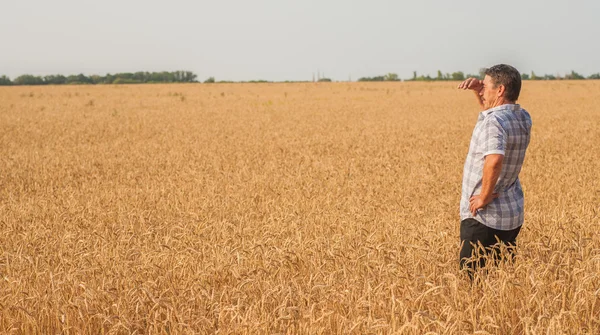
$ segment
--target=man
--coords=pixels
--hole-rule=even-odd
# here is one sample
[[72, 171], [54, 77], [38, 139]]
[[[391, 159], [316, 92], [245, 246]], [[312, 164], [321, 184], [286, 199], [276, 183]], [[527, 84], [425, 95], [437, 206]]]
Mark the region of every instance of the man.
[[469, 270], [471, 278], [474, 270], [485, 265], [484, 258], [480, 258], [478, 263], [468, 260], [481, 246], [487, 254], [493, 253], [497, 259], [500, 248], [498, 242], [508, 245], [511, 258], [516, 239], [524, 220], [524, 197], [519, 176], [529, 142], [532, 123], [529, 113], [516, 104], [520, 93], [521, 85], [520, 73], [512, 66], [502, 64], [486, 69], [484, 81], [469, 77], [457, 87], [464, 90], [473, 90], [482, 109], [472, 135], [469, 150], [464, 167], [460, 208], [460, 216], [461, 220], [460, 235], [462, 246], [460, 253], [460, 268]]

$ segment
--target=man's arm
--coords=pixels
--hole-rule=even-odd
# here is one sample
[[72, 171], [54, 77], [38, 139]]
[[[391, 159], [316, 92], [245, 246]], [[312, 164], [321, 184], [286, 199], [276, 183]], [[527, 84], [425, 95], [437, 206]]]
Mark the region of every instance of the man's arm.
[[478, 104], [482, 107], [480, 108], [484, 109], [484, 105], [481, 97], [479, 93], [483, 87], [483, 82], [477, 78], [473, 78], [471, 77], [462, 82], [457, 88], [459, 89], [468, 90], [466, 89], [472, 90], [475, 94]]
[[493, 192], [501, 172], [504, 155], [500, 154], [490, 154], [484, 157], [484, 163], [481, 193], [470, 198], [470, 209], [472, 214], [475, 215], [477, 210], [487, 206], [493, 199], [498, 197], [498, 194], [494, 194]]

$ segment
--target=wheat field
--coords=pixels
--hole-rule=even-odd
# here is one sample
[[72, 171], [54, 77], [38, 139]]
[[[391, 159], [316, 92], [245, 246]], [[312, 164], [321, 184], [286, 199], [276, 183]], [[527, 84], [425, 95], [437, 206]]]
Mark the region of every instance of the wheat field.
[[471, 93], [454, 89], [458, 83], [343, 83], [0, 87], [0, 332], [22, 334], [473, 334], [600, 334], [600, 81], [559, 81], [555, 82], [525, 82], [519, 103], [533, 115], [532, 139], [521, 175], [525, 196], [525, 225], [520, 235], [517, 259], [477, 275], [473, 285], [458, 270], [459, 232], [458, 210], [463, 164], [479, 109]]

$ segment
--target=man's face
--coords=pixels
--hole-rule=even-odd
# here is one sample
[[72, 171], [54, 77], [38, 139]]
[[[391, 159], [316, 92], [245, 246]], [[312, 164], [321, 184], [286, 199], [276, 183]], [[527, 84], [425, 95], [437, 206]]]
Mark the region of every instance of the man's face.
[[479, 93], [482, 98], [485, 110], [490, 108], [495, 107], [498, 100], [499, 91], [499, 87], [495, 85], [492, 78], [488, 75], [486, 75], [483, 81], [483, 87]]

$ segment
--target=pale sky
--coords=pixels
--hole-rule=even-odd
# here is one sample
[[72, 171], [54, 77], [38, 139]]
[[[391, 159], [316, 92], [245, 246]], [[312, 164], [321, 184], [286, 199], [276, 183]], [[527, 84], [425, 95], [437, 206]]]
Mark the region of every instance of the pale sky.
[[600, 72], [600, 1], [596, 0], [514, 0], [502, 1], [468, 0], [359, 1], [349, 0], [251, 0], [192, 1], [114, 0], [93, 1], [87, 0], [0, 0], [0, 72], [13, 78], [22, 74], [101, 74], [121, 72], [189, 70], [195, 72], [201, 81], [212, 75], [218, 80], [311, 80], [318, 70], [333, 80], [345, 80], [394, 72], [404, 79], [412, 77], [412, 71], [435, 76], [438, 71], [476, 73], [479, 68], [501, 63], [511, 64], [522, 72], [541, 74], [564, 74], [573, 70], [585, 75]]

